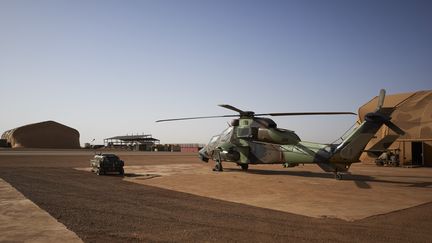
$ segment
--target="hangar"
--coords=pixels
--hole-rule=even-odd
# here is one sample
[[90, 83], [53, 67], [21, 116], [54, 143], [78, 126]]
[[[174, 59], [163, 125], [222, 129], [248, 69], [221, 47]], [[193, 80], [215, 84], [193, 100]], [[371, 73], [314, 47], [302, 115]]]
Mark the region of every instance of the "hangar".
[[80, 148], [79, 136], [80, 136], [79, 132], [75, 129], [64, 125], [54, 121], [46, 121], [38, 123], [30, 124], [9, 130], [3, 133], [1, 138], [7, 141], [8, 145], [13, 148], [43, 148], [66, 149], [75, 149]]
[[[407, 133], [400, 137], [394, 132], [386, 126], [383, 126], [376, 134], [375, 138], [370, 141], [366, 147], [366, 151], [381, 141], [385, 141], [391, 144], [390, 149], [399, 149], [400, 162], [406, 166], [432, 166], [432, 90], [414, 92], [389, 95], [385, 97], [384, 107], [392, 107], [396, 108], [392, 115], [392, 121]], [[378, 97], [377, 96], [359, 108], [359, 121], [362, 122], [366, 113], [374, 111], [377, 105]], [[363, 153], [361, 159], [364, 162], [370, 162], [375, 159], [366, 153]]]

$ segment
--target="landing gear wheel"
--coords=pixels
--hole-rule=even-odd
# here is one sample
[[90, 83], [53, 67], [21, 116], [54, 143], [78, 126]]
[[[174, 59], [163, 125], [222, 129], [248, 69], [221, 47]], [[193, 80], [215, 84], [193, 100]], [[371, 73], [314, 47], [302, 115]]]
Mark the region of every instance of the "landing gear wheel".
[[241, 167], [243, 171], [247, 171], [248, 169], [248, 164], [240, 164]]
[[122, 167], [119, 172], [119, 174], [123, 176], [124, 174], [124, 169]]
[[215, 166], [213, 170], [214, 171], [218, 172], [222, 172], [223, 170], [223, 168], [221, 162], [216, 162]]
[[342, 178], [342, 174], [338, 172], [336, 172], [335, 175], [335, 179], [337, 180], [341, 180]]
[[100, 169], [97, 169], [96, 171], [96, 175], [99, 175], [97, 176], [101, 175], [101, 173]]

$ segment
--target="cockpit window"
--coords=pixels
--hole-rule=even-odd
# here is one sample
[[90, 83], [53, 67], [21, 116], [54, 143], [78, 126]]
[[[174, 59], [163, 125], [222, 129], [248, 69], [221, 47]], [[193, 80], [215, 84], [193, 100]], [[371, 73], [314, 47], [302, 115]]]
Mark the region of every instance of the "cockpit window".
[[232, 135], [233, 127], [230, 127], [228, 128], [222, 132], [222, 134], [214, 136], [210, 139], [209, 144], [210, 145], [214, 144], [216, 142], [220, 139], [221, 142], [225, 142], [230, 140]]
[[225, 135], [229, 134], [233, 129], [233, 127], [229, 127], [225, 130], [224, 130], [222, 134]]
[[231, 137], [233, 129], [233, 127], [230, 127], [226, 129], [221, 135], [221, 141], [229, 141]]
[[220, 136], [219, 135], [217, 136], [213, 136], [210, 141], [209, 144], [211, 144], [217, 141], [218, 140]]

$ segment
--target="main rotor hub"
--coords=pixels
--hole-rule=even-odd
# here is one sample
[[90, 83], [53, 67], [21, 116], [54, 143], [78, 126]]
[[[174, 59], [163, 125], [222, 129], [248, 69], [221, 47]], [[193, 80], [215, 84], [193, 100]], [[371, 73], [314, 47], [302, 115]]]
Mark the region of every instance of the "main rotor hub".
[[248, 117], [253, 118], [255, 113], [251, 111], [242, 111], [244, 112], [240, 112], [240, 117]]

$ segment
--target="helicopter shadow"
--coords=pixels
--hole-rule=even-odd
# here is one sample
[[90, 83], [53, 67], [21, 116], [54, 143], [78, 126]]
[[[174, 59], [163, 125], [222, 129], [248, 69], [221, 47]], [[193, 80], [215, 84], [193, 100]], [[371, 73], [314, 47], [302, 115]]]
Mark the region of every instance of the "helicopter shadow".
[[275, 170], [255, 169], [248, 169], [246, 172], [241, 169], [234, 168], [232, 169], [228, 169], [230, 170], [238, 172], [243, 172], [251, 174], [264, 175], [284, 175], [297, 176], [306, 177], [325, 178], [334, 178], [333, 174], [329, 173], [321, 172], [299, 171], [285, 171]]
[[133, 178], [141, 180], [145, 180], [154, 178], [161, 177], [161, 175], [157, 174], [141, 174], [129, 173], [125, 173], [124, 176], [124, 178]]
[[[372, 182], [377, 183], [384, 183], [395, 184], [402, 187], [416, 187], [423, 188], [432, 187], [432, 182], [423, 182], [425, 181], [411, 182], [401, 181], [386, 179], [381, 179], [371, 176], [355, 174], [348, 173], [344, 173], [342, 181], [350, 181], [354, 182], [357, 187], [361, 189], [370, 189], [373, 187], [369, 184]], [[246, 173], [252, 174], [263, 175], [281, 175], [302, 177], [311, 178], [315, 178], [334, 179], [334, 175], [331, 173], [322, 172], [300, 171], [287, 171], [273, 170], [253, 169], [249, 169]], [[240, 169], [234, 168], [230, 168], [229, 171], [236, 172], [245, 172]]]

